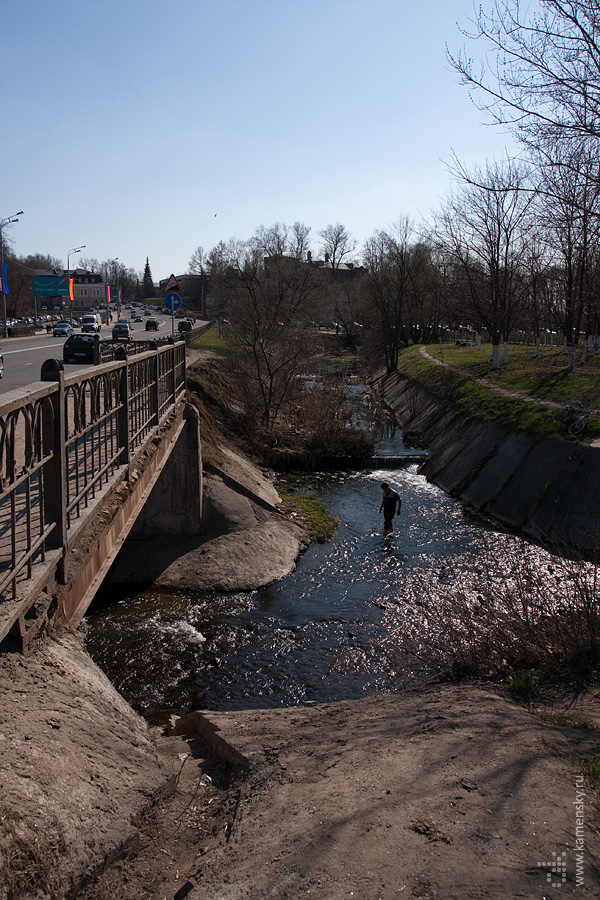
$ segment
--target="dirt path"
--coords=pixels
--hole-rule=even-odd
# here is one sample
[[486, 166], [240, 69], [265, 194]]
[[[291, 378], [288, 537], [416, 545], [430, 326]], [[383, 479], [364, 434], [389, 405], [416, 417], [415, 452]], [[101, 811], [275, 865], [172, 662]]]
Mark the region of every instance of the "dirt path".
[[566, 404], [534, 397], [525, 393], [504, 388], [487, 379], [476, 376], [469, 372], [456, 366], [450, 364], [431, 355], [425, 346], [420, 346], [419, 351], [422, 356], [432, 362], [456, 372], [466, 378], [478, 382], [494, 392], [504, 396], [522, 400], [526, 402], [533, 402], [543, 406], [554, 409], [561, 409]]

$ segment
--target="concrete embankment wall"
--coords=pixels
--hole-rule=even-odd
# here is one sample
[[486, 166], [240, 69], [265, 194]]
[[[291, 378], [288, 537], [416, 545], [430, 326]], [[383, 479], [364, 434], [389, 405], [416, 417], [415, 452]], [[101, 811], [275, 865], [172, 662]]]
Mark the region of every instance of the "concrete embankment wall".
[[589, 550], [600, 547], [600, 448], [587, 447], [571, 440], [537, 439], [525, 433], [506, 430], [497, 424], [458, 413], [453, 403], [435, 397], [419, 384], [398, 373], [378, 378], [385, 404], [393, 410], [405, 432], [417, 434], [421, 444], [431, 454], [420, 470], [429, 480], [499, 523], [535, 539], [550, 543], [574, 545]]

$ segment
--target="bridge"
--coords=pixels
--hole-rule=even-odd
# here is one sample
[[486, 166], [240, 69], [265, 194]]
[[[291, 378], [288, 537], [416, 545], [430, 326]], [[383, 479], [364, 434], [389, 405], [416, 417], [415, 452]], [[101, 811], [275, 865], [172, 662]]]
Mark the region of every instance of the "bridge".
[[186, 404], [186, 346], [184, 340], [135, 346], [135, 356], [119, 347], [113, 360], [99, 364], [83, 374], [67, 376], [58, 360], [44, 362], [40, 381], [3, 395], [0, 404], [0, 649], [12, 648], [27, 652], [35, 638], [57, 623], [77, 627], [153, 490], [160, 490], [160, 479], [171, 480], [164, 497], [186, 496], [185, 515], [181, 515], [181, 503], [173, 516], [165, 509], [165, 531], [171, 535], [199, 530], [201, 515], [201, 469], [198, 424], [194, 409]]

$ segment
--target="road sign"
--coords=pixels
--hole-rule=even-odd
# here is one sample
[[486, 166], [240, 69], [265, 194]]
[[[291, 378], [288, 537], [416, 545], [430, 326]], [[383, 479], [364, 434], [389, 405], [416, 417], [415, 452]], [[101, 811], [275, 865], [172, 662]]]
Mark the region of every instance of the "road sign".
[[178, 310], [182, 303], [182, 299], [179, 293], [171, 292], [166, 294], [164, 299], [165, 305], [169, 310], [174, 311]]
[[181, 293], [181, 287], [174, 274], [171, 274], [167, 282], [163, 288], [164, 293], [167, 294], [174, 292]]

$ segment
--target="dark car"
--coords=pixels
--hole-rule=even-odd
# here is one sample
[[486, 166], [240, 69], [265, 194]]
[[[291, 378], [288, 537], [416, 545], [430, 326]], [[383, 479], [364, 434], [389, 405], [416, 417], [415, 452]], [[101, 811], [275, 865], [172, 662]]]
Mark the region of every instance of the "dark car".
[[133, 331], [129, 322], [125, 321], [119, 321], [113, 326], [112, 333], [112, 338], [115, 342], [120, 340], [125, 341], [133, 340]]
[[54, 327], [52, 332], [54, 337], [70, 337], [73, 333], [73, 326], [69, 322], [65, 321], [59, 321]]
[[65, 363], [72, 362], [94, 362], [94, 343], [96, 336], [99, 341], [105, 340], [102, 336], [88, 333], [77, 333], [70, 336], [63, 346], [63, 360]]
[[158, 320], [154, 317], [151, 317], [146, 320], [145, 327], [146, 330], [158, 330], [159, 326]]
[[187, 319], [181, 319], [178, 324], [178, 329], [179, 333], [188, 332], [192, 330], [192, 326], [193, 324], [191, 320]]
[[2, 378], [4, 374], [4, 362], [2, 353], [0, 351], [0, 378]]

